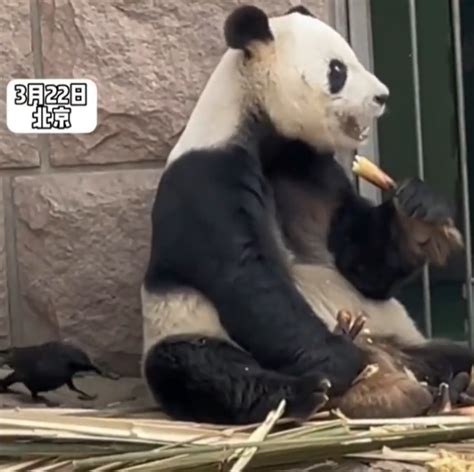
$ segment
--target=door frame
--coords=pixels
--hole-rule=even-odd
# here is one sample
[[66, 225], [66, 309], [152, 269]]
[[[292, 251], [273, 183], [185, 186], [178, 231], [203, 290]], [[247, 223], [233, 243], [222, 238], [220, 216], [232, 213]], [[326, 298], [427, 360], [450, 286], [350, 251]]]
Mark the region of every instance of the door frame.
[[[373, 72], [374, 66], [372, 44], [373, 44], [370, 5], [370, 0], [329, 0], [328, 9], [329, 19], [332, 25], [348, 40], [361, 62], [369, 71]], [[379, 163], [378, 129], [376, 123], [372, 127], [372, 131], [366, 144], [359, 149], [359, 153], [367, 157], [377, 164]], [[359, 180], [359, 191], [361, 195], [377, 203], [381, 202], [381, 191], [373, 185], [362, 180]]]
[[[469, 203], [469, 196], [468, 159], [466, 147], [466, 127], [465, 122], [462, 65], [463, 59], [460, 5], [458, 0], [450, 0], [452, 23], [454, 66], [454, 73], [456, 80], [456, 100], [458, 143], [458, 156], [461, 173], [463, 200], [463, 207], [465, 246], [465, 281], [464, 286], [466, 302], [466, 312], [468, 324], [468, 339], [470, 346], [474, 349], [474, 283], [472, 262], [473, 256], [471, 222], [471, 209]], [[373, 71], [374, 65], [372, 26], [370, 0], [328, 0], [328, 12], [330, 22], [349, 42], [361, 61], [368, 70]], [[371, 138], [368, 142], [359, 152], [364, 153], [376, 163], [380, 162], [378, 129], [375, 125], [372, 131]], [[359, 188], [362, 195], [379, 203], [381, 199], [381, 193], [369, 185], [360, 182]], [[429, 300], [425, 300], [425, 324], [432, 317]], [[424, 291], [429, 290], [429, 274], [425, 270], [424, 277]], [[409, 6], [414, 10], [415, 0], [410, 0]]]

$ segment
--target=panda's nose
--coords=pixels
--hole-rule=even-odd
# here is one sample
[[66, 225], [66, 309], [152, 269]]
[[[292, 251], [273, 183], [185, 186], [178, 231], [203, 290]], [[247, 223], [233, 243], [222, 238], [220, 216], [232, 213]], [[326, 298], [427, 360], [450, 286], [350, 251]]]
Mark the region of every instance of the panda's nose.
[[386, 103], [389, 97], [389, 94], [378, 94], [380, 95], [375, 95], [373, 99], [375, 103], [379, 105], [380, 106], [384, 106]]

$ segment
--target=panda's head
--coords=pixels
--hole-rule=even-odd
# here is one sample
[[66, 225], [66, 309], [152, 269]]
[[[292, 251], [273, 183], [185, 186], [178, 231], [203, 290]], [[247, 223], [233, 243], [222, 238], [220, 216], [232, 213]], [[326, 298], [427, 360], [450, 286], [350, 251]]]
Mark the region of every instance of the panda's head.
[[190, 148], [212, 146], [225, 142], [240, 132], [247, 116], [259, 110], [264, 112], [279, 132], [288, 138], [301, 139], [323, 151], [354, 150], [366, 140], [372, 121], [383, 114], [389, 93], [388, 88], [364, 68], [344, 38], [330, 26], [311, 15], [304, 7], [295, 7], [282, 16], [269, 18], [260, 8], [249, 6], [240, 6], [228, 16], [224, 26], [224, 34], [229, 49], [224, 55], [201, 95], [185, 130], [170, 156], [169, 162]]
[[372, 74], [364, 68], [344, 38], [330, 26], [314, 17], [303, 7], [296, 7], [283, 16], [269, 19], [263, 11], [253, 6], [242, 6], [233, 11], [226, 20], [224, 31], [228, 47], [242, 51], [239, 72], [243, 77], [251, 99], [258, 101], [276, 126], [285, 134], [309, 140], [322, 147], [354, 149], [366, 140], [372, 120], [382, 115], [389, 92], [387, 87]]

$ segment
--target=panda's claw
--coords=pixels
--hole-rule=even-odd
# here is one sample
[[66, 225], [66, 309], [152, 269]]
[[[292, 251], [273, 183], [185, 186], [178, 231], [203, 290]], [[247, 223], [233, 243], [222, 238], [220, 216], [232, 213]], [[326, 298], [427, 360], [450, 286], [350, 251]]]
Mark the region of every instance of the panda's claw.
[[316, 412], [318, 411], [327, 404], [329, 400], [329, 396], [325, 394], [324, 394], [319, 397], [321, 397], [321, 401], [317, 403]]
[[334, 329], [334, 334], [345, 335], [350, 335], [351, 325], [352, 325], [353, 315], [349, 311], [345, 310], [340, 310], [337, 314], [337, 323]]
[[337, 324], [333, 332], [337, 334], [346, 336], [353, 340], [359, 335], [363, 328], [367, 320], [366, 316], [362, 313], [356, 316], [347, 310], [340, 310], [337, 314]]
[[436, 415], [448, 413], [452, 411], [452, 405], [450, 395], [450, 386], [446, 383], [440, 383], [438, 390], [437, 395], [434, 399], [433, 403], [428, 414], [432, 415]]
[[321, 379], [316, 375], [307, 375], [296, 381], [287, 398], [287, 413], [290, 417], [302, 419], [307, 419], [321, 409], [328, 401], [327, 388], [327, 385], [331, 383], [325, 378]]
[[377, 364], [368, 364], [357, 376], [352, 382], [352, 386], [362, 381], [363, 380], [365, 380], [374, 375], [379, 371], [379, 365]]
[[460, 372], [453, 378], [450, 384], [450, 395], [451, 401], [453, 405], [466, 406], [470, 406], [474, 405], [473, 386], [470, 375], [466, 372]]
[[329, 379], [325, 378], [323, 378], [320, 383], [320, 386], [322, 390], [327, 391], [331, 388], [332, 385]]
[[464, 372], [461, 372], [455, 376], [452, 381], [450, 385], [451, 389], [454, 389], [457, 393], [465, 392], [468, 388], [470, 384], [470, 377], [468, 373]]
[[474, 406], [474, 397], [473, 397], [468, 394], [464, 392], [463, 392], [459, 394], [459, 399], [458, 404], [461, 406]]
[[355, 319], [351, 327], [349, 334], [352, 339], [355, 340], [362, 330], [367, 320], [367, 317], [362, 313], [355, 318]]

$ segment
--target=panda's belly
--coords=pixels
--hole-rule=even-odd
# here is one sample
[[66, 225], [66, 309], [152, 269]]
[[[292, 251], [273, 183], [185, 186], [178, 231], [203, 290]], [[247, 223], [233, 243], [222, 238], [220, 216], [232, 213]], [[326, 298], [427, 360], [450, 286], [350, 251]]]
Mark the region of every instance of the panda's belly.
[[[403, 306], [396, 299], [380, 302], [367, 299], [359, 293], [333, 268], [315, 265], [295, 264], [292, 268], [293, 277], [297, 287], [310, 304], [315, 312], [326, 324], [331, 331], [335, 328], [337, 312], [344, 308], [356, 314], [362, 311], [367, 315], [366, 327], [375, 335], [396, 335], [406, 342], [418, 343], [425, 340]], [[156, 343], [170, 336], [179, 335], [192, 335], [213, 337], [224, 340], [238, 347], [230, 338], [221, 324], [215, 307], [200, 293], [191, 289], [187, 289], [166, 294], [149, 293], [143, 286], [141, 292], [143, 327], [143, 351], [144, 355]]]
[[143, 350], [144, 354], [156, 343], [170, 336], [179, 335], [196, 335], [214, 337], [232, 342], [221, 324], [217, 313], [214, 307], [205, 297], [195, 290], [187, 289], [166, 294], [159, 294], [151, 293], [142, 286], [141, 291], [143, 334]]
[[293, 277], [297, 287], [311, 305], [313, 309], [332, 331], [336, 325], [336, 317], [338, 312], [343, 309], [356, 314], [364, 312], [367, 317], [366, 327], [375, 335], [395, 335], [409, 343], [417, 343], [423, 341], [423, 337], [401, 303], [394, 299], [383, 301], [375, 301], [366, 298], [360, 293], [332, 267], [302, 264], [294, 264], [292, 268]]

